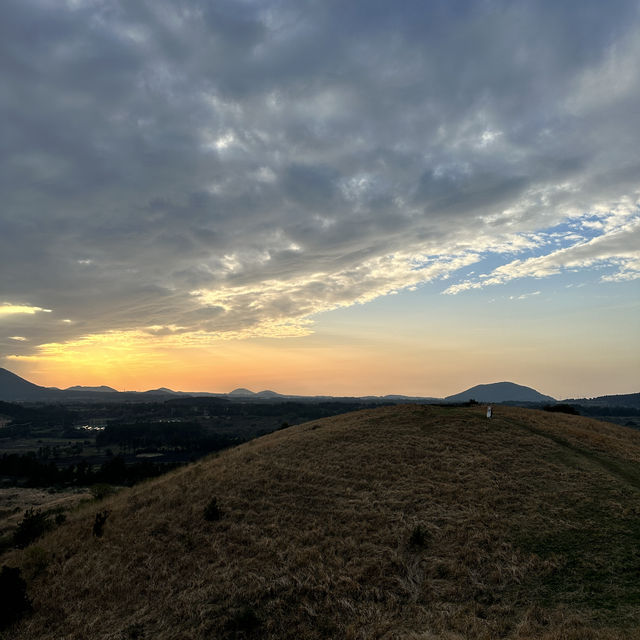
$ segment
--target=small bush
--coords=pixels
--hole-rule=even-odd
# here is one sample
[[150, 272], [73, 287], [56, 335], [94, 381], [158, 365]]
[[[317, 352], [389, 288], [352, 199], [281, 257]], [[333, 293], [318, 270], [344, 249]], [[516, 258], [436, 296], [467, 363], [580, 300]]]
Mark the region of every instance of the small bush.
[[210, 501], [204, 510], [204, 516], [205, 520], [210, 521], [216, 521], [220, 519], [222, 514], [217, 503], [217, 500], [214, 496]]
[[145, 637], [144, 626], [142, 623], [133, 623], [125, 628], [122, 636], [123, 640], [141, 640]]
[[48, 515], [39, 510], [32, 509], [28, 509], [13, 535], [13, 544], [19, 548], [25, 548], [53, 527], [53, 525], [49, 519]]
[[116, 489], [112, 485], [105, 483], [98, 483], [90, 486], [90, 491], [94, 499], [98, 501], [102, 500], [116, 493]]
[[96, 513], [95, 519], [93, 527], [93, 535], [99, 538], [103, 536], [104, 530], [104, 526], [108, 517], [110, 512], [108, 510], [104, 510], [104, 511]]
[[227, 625], [227, 629], [229, 630], [234, 638], [244, 638], [256, 633], [260, 629], [262, 622], [253, 608], [249, 606], [245, 606], [235, 611], [234, 611]]
[[415, 526], [410, 536], [409, 541], [409, 546], [414, 547], [424, 547], [428, 544], [430, 537], [429, 532], [424, 529], [419, 525]]
[[549, 412], [553, 412], [564, 413], [572, 415], [580, 415], [580, 414], [577, 408], [573, 406], [568, 404], [561, 404], [549, 405], [543, 406], [543, 410]]
[[26, 584], [20, 575], [20, 569], [4, 565], [0, 573], [0, 629], [6, 628], [21, 618], [24, 614], [30, 610], [31, 606], [26, 594]]

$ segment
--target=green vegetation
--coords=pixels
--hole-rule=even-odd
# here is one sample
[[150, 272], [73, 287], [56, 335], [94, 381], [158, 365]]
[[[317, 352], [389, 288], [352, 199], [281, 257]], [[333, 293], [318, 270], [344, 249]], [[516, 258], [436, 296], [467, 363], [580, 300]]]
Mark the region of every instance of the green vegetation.
[[115, 494], [117, 490], [113, 485], [105, 483], [98, 483], [90, 486], [90, 491], [95, 500], [102, 500], [110, 496]]
[[12, 420], [0, 429], [0, 476], [17, 486], [38, 487], [56, 487], [87, 486], [99, 483], [131, 485], [143, 479], [157, 476], [179, 465], [242, 443], [255, 437], [308, 420], [342, 413], [369, 406], [361, 401], [303, 402], [231, 402], [220, 398], [195, 397], [148, 403], [71, 404], [67, 406], [47, 405], [25, 407], [17, 404], [0, 402], [0, 415]]
[[608, 621], [620, 616], [623, 606], [640, 609], [640, 503], [633, 504], [640, 496], [640, 465], [635, 457], [631, 460], [609, 454], [601, 442], [578, 442], [558, 432], [549, 433], [530, 424], [518, 426], [560, 445], [544, 457], [550, 462], [562, 465], [571, 479], [571, 491], [557, 492], [555, 504], [556, 521], [544, 528], [523, 530], [513, 539], [521, 548], [553, 563], [556, 568], [548, 575], [542, 576], [535, 586], [543, 604], [561, 603], [591, 610], [594, 619]]
[[99, 484], [131, 485], [144, 479], [158, 476], [176, 467], [179, 463], [156, 463], [151, 460], [145, 460], [127, 463], [123, 456], [109, 457], [100, 467], [94, 468], [84, 461], [66, 466], [58, 466], [54, 463], [41, 462], [33, 455], [4, 454], [0, 459], [0, 475], [15, 479], [13, 483], [28, 487], [46, 487], [87, 486]]
[[591, 610], [595, 620], [612, 621], [627, 607], [640, 609], [640, 518], [636, 515], [629, 517], [617, 517], [594, 501], [583, 506], [588, 512], [585, 518], [566, 523], [554, 530], [540, 534], [532, 532], [519, 538], [518, 543], [521, 548], [553, 562], [557, 565], [554, 572], [537, 582], [537, 591], [542, 603], [546, 605], [561, 603]]
[[63, 524], [66, 519], [66, 515], [58, 510], [53, 510], [44, 512], [36, 509], [27, 509], [22, 520], [13, 534], [12, 543], [19, 548], [25, 548], [56, 526]]
[[544, 406], [543, 409], [545, 411], [559, 413], [564, 413], [572, 415], [580, 415], [578, 408], [572, 405], [559, 403], [560, 404], [548, 405]]

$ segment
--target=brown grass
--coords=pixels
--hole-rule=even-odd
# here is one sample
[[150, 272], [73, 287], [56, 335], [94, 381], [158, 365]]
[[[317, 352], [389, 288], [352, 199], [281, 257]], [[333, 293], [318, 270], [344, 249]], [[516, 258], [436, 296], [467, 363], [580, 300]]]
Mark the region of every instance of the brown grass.
[[[19, 639], [242, 638], [529, 639], [559, 640], [640, 638], [640, 554], [640, 432], [578, 417], [499, 407], [489, 422], [482, 407], [465, 409], [405, 406], [366, 411], [322, 420], [280, 431], [127, 491], [70, 517], [66, 524], [37, 543], [47, 559], [28, 585], [35, 612], [7, 637]], [[96, 511], [110, 509], [103, 538], [91, 536]], [[206, 522], [202, 512], [213, 496], [223, 512], [219, 521]], [[26, 566], [29, 550], [4, 557], [5, 563]], [[424, 545], [409, 544], [417, 525], [425, 534]]]
[[91, 498], [91, 493], [85, 489], [75, 489], [60, 491], [50, 491], [43, 489], [31, 488], [12, 487], [8, 488], [0, 488], [0, 538], [9, 535], [14, 531], [28, 509], [39, 509], [43, 511], [60, 508], [67, 510], [73, 508], [83, 501]]

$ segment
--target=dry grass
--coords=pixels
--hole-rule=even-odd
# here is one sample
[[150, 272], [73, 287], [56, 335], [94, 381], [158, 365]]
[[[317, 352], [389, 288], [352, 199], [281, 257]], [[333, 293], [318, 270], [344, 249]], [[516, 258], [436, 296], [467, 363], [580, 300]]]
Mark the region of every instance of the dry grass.
[[[578, 417], [500, 407], [488, 422], [481, 407], [465, 409], [410, 406], [385, 408], [330, 418], [280, 431], [122, 493], [98, 506], [111, 510], [101, 539], [91, 534], [96, 506], [76, 515], [37, 544], [47, 558], [29, 586], [35, 612], [7, 637], [19, 639], [112, 639], [289, 638], [520, 639], [563, 640], [640, 638], [640, 461], [640, 433]], [[202, 513], [213, 496], [223, 512], [219, 521], [207, 522]], [[3, 558], [12, 565], [26, 565], [30, 550]], [[417, 526], [425, 534], [419, 545], [409, 543]]]
[[14, 531], [28, 509], [40, 509], [44, 511], [60, 508], [66, 510], [74, 508], [84, 500], [91, 498], [91, 493], [85, 489], [76, 489], [60, 491], [51, 491], [33, 488], [10, 487], [12, 488], [0, 488], [0, 538], [9, 535]]

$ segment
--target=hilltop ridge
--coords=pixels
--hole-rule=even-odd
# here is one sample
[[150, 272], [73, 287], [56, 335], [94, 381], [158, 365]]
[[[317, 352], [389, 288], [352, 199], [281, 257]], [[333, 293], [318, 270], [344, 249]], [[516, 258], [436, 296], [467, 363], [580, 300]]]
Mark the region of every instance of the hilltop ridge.
[[[281, 430], [122, 493], [71, 516], [69, 522], [37, 543], [48, 563], [29, 585], [35, 611], [12, 633], [15, 640], [89, 637], [99, 639], [128, 637], [177, 638], [429, 638], [447, 640], [458, 637], [561, 640], [565, 638], [640, 638], [640, 589], [635, 572], [640, 524], [640, 433], [585, 418], [501, 406], [488, 421], [482, 407], [434, 407], [407, 405], [368, 410], [324, 419]], [[96, 511], [110, 511], [102, 539], [91, 536]], [[203, 513], [214, 497], [219, 517], [207, 522]], [[10, 561], [29, 568], [29, 553], [13, 554]]]

